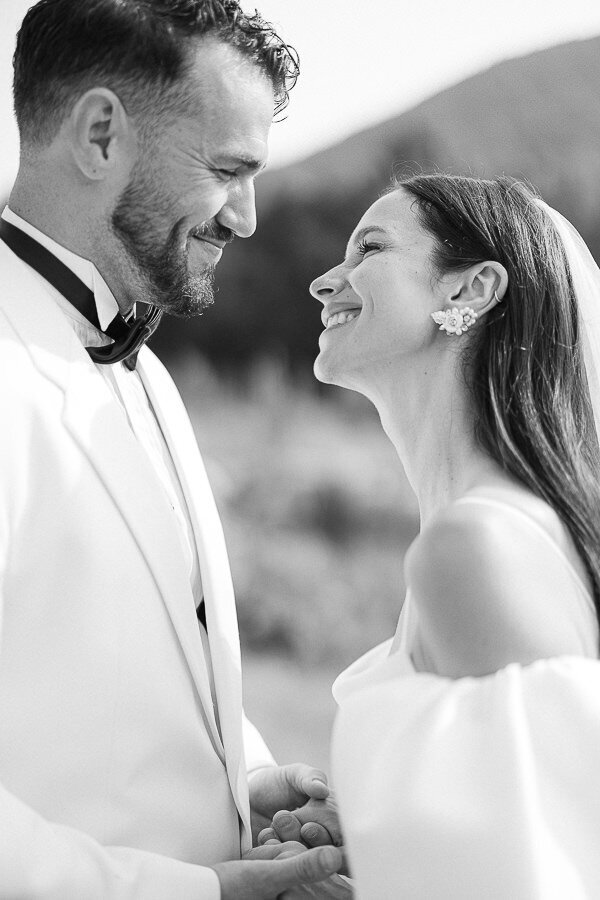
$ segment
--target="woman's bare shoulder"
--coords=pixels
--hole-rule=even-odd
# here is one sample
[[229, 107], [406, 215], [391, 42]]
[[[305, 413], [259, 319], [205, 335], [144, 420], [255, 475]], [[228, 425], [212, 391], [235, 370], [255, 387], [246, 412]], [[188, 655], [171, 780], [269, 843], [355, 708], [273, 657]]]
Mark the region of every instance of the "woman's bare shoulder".
[[[595, 620], [590, 606], [581, 600], [582, 585], [556, 539], [562, 527], [550, 509], [545, 522], [543, 509], [536, 510], [536, 515], [508, 503], [458, 502], [450, 505], [434, 518], [414, 543], [406, 559], [406, 579], [418, 612], [421, 641], [437, 672], [453, 677], [488, 674], [512, 662], [527, 664], [537, 659], [563, 655], [588, 655], [596, 645]], [[582, 643], [581, 634], [588, 630], [589, 642]]]

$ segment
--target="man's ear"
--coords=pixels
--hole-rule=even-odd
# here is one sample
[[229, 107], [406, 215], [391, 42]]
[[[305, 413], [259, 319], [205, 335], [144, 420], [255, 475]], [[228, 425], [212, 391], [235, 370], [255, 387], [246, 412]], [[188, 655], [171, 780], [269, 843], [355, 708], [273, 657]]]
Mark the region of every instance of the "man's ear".
[[69, 118], [69, 137], [75, 162], [84, 176], [88, 179], [97, 181], [105, 179], [111, 171], [123, 165], [129, 166], [133, 147], [135, 143], [135, 135], [133, 125], [117, 95], [109, 89], [95, 88], [88, 91], [77, 100]]
[[471, 307], [479, 316], [488, 312], [502, 300], [508, 285], [508, 275], [504, 266], [496, 261], [486, 261], [475, 265], [464, 271], [454, 285], [449, 301], [450, 306]]

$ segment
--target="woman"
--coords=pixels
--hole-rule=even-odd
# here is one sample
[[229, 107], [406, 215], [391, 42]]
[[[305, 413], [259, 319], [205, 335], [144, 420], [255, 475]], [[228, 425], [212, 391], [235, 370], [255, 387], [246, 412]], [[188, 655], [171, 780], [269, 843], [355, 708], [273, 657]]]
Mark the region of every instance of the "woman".
[[311, 293], [323, 303], [324, 330], [315, 369], [318, 379], [359, 391], [373, 401], [421, 505], [421, 531], [405, 559], [407, 594], [395, 637], [366, 655], [340, 677], [333, 689], [340, 708], [334, 733], [333, 766], [349, 857], [359, 900], [544, 900], [600, 897], [600, 687], [598, 611], [600, 607], [600, 505], [598, 436], [600, 341], [600, 275], [582, 241], [566, 221], [521, 184], [503, 178], [492, 181], [435, 175], [406, 178], [367, 211], [352, 234], [344, 261], [311, 284]]

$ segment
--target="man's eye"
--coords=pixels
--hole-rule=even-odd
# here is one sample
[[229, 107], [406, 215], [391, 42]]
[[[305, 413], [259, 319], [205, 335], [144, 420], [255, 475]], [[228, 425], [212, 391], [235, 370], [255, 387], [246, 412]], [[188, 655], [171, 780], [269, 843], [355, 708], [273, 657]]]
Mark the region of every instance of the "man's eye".
[[223, 177], [231, 178], [236, 176], [237, 174], [238, 173], [234, 170], [220, 169], [215, 170]]

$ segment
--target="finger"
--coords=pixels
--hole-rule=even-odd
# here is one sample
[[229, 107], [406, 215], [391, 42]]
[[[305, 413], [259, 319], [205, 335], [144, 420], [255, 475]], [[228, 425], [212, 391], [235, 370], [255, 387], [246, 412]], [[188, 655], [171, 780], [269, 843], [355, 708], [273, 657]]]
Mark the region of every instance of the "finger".
[[303, 844], [296, 842], [289, 842], [283, 843], [274, 841], [266, 844], [260, 847], [253, 848], [244, 855], [244, 859], [251, 860], [272, 860], [281, 858], [285, 859], [306, 852], [306, 848]]
[[330, 836], [330, 842], [337, 846], [341, 846], [343, 841], [336, 804], [332, 794], [326, 801], [322, 801], [310, 800], [303, 806], [292, 812], [301, 824], [305, 825], [317, 823], [327, 830]]
[[269, 827], [262, 830], [258, 833], [257, 839], [258, 845], [262, 845], [268, 841], [274, 840], [279, 844], [279, 840], [273, 828]]
[[278, 883], [277, 887], [280, 892], [295, 885], [323, 881], [335, 873], [342, 864], [343, 859], [340, 850], [331, 846], [306, 850], [302, 853], [296, 854], [292, 851], [284, 851], [278, 858], [273, 868], [276, 872]]
[[282, 841], [301, 841], [301, 824], [297, 818], [291, 813], [287, 811], [278, 811], [273, 818], [272, 826], [278, 838]]
[[333, 843], [332, 837], [325, 827], [317, 823], [310, 822], [301, 826], [300, 835], [300, 840], [309, 847], [325, 846]]
[[[334, 874], [342, 863], [342, 853], [335, 847], [321, 847], [307, 850], [304, 846], [287, 843], [256, 848], [245, 854], [243, 860], [217, 863], [211, 867], [217, 874], [221, 888], [221, 897], [239, 900], [273, 900], [288, 890], [301, 885], [324, 881]], [[271, 859], [267, 859], [262, 856], [271, 852], [278, 855]], [[292, 897], [298, 892], [293, 891]]]
[[322, 770], [302, 764], [295, 764], [289, 766], [292, 783], [299, 792], [311, 798], [324, 800], [329, 795], [330, 791], [327, 781], [327, 777]]

